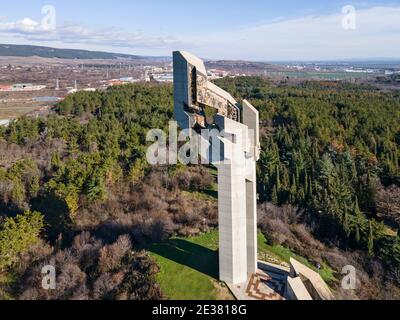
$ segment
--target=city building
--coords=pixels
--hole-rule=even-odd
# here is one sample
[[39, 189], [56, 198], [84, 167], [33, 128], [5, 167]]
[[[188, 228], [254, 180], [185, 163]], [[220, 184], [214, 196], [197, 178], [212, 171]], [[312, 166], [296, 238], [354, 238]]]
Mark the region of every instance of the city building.
[[153, 78], [155, 81], [162, 82], [173, 82], [173, 74], [167, 74], [169, 73], [165, 74], [164, 73], [162, 74], [153, 74]]
[[35, 85], [28, 83], [23, 83], [19, 84], [14, 84], [11, 89], [11, 91], [39, 91], [44, 89], [47, 87], [44, 85]]
[[7, 85], [3, 84], [2, 86], [0, 83], [0, 92], [7, 92], [12, 91], [13, 86], [11, 85]]
[[11, 120], [7, 119], [0, 119], [0, 126], [2, 126], [7, 127], [11, 122]]
[[212, 69], [208, 70], [208, 75], [211, 80], [223, 78], [228, 76], [229, 74], [230, 73], [226, 71], [221, 69]]

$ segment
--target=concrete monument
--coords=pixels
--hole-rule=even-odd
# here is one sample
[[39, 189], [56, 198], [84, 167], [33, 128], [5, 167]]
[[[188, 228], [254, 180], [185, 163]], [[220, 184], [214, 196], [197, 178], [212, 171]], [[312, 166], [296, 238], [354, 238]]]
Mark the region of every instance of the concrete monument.
[[233, 285], [245, 283], [251, 275], [257, 271], [257, 223], [256, 200], [256, 162], [259, 158], [260, 149], [259, 136], [259, 113], [246, 99], [239, 104], [231, 95], [208, 80], [206, 68], [202, 60], [186, 52], [173, 52], [174, 72], [174, 92], [175, 118], [182, 129], [193, 129], [197, 132], [216, 129], [224, 134], [218, 137], [219, 142], [202, 136], [202, 147], [199, 152], [202, 159], [206, 159], [218, 168], [219, 248], [219, 264], [220, 280]]

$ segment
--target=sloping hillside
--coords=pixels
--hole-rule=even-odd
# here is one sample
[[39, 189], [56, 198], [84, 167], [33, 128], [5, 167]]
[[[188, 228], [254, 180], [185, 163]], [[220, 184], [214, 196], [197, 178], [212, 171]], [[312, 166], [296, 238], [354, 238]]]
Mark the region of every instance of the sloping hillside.
[[26, 57], [37, 56], [45, 58], [75, 59], [141, 59], [147, 57], [142, 57], [134, 55], [121, 54], [115, 53], [93, 51], [70, 49], [61, 49], [46, 47], [38, 46], [22, 45], [18, 45], [0, 44], [0, 56], [7, 56]]

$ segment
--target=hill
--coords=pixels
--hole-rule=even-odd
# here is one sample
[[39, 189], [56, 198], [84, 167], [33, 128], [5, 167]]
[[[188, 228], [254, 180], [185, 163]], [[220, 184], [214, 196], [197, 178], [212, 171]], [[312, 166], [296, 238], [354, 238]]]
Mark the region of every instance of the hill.
[[107, 59], [105, 60], [114, 59], [135, 59], [158, 60], [165, 59], [165, 57], [149, 57], [133, 55], [115, 53], [95, 51], [91, 51], [75, 49], [60, 49], [40, 46], [22, 45], [0, 44], [0, 56], [27, 57], [37, 56], [45, 58], [75, 59]]

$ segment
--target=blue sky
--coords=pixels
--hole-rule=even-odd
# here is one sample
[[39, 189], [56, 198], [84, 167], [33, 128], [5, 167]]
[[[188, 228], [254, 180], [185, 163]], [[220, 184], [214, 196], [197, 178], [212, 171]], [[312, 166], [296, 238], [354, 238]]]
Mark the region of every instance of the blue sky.
[[[244, 1], [210, 0], [195, 1], [185, 0], [115, 0], [111, 1], [99, 0], [51, 0], [47, 1], [35, 0], [15, 0], [1, 3], [0, 11], [0, 43], [32, 44], [69, 48], [112, 51], [136, 54], [167, 55], [174, 49], [185, 49], [207, 58], [214, 58], [264, 60], [315, 60], [351, 58], [392, 57], [400, 58], [400, 1], [365, 1], [320, 0], [290, 1], [248, 0]], [[44, 5], [50, 5], [55, 8], [56, 28], [50, 30], [43, 27], [41, 10]], [[354, 28], [343, 29], [342, 22], [346, 14], [342, 12], [342, 7], [352, 5], [356, 10]]]

